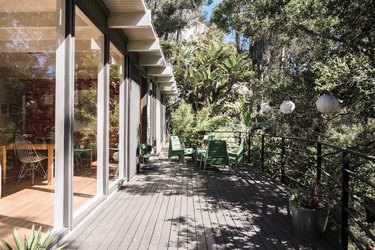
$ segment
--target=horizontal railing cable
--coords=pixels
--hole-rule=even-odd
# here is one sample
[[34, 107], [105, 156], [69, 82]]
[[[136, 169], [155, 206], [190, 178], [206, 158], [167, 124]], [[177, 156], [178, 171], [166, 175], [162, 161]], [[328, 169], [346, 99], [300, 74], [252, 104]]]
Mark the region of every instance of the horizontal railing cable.
[[[364, 153], [323, 142], [301, 138], [277, 136], [266, 134], [262, 135], [250, 136], [259, 146], [249, 145], [248, 148], [252, 150], [253, 160], [257, 159], [262, 170], [266, 170], [274, 178], [280, 178], [280, 181], [288, 185], [292, 188], [297, 186], [306, 187], [310, 183], [316, 182], [320, 184], [322, 192], [326, 194], [326, 198], [332, 202], [332, 216], [341, 227], [341, 237], [338, 236], [344, 249], [348, 249], [349, 239], [357, 248], [362, 249], [371, 248], [369, 244], [374, 244], [375, 239], [373, 233], [363, 220], [369, 221], [373, 220], [367, 215], [372, 212], [374, 214], [374, 205], [368, 202], [367, 194], [375, 194], [375, 184], [366, 175], [358, 173], [356, 169], [371, 169], [375, 163], [375, 157]], [[254, 150], [260, 150], [257, 154]]]

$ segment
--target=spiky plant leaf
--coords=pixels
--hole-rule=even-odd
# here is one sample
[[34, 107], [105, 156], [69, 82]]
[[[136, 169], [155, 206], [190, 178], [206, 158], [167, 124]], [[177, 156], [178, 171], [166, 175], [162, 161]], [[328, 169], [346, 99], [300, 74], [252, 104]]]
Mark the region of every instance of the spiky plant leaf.
[[32, 246], [35, 241], [35, 228], [33, 224], [32, 226], [31, 233], [27, 241], [27, 245], [31, 248], [32, 248]]
[[36, 234], [33, 238], [34, 238], [31, 244], [29, 244], [30, 249], [38, 249], [40, 240], [41, 238], [41, 231], [42, 227], [40, 226]]
[[45, 237], [40, 243], [42, 247], [47, 248], [50, 243], [52, 242], [54, 235], [52, 232], [48, 231], [46, 236]]
[[1, 239], [0, 240], [6, 249], [7, 250], [13, 250], [13, 249], [8, 242], [5, 241]]
[[[42, 227], [39, 227], [38, 231], [36, 233], [33, 225], [30, 235], [27, 239], [25, 236], [24, 240], [21, 240], [18, 234], [16, 228], [14, 231], [13, 236], [16, 247], [15, 249], [20, 250], [44, 250], [49, 249], [49, 245], [50, 245], [55, 235], [52, 231], [47, 231], [46, 235], [43, 239], [42, 236]], [[0, 238], [0, 242], [4, 245], [5, 249], [6, 250], [13, 250], [12, 246], [7, 242], [1, 239]], [[53, 249], [55, 249], [59, 250], [64, 248], [67, 244], [57, 246]]]
[[13, 237], [18, 250], [28, 250], [24, 248], [24, 243], [23, 245], [21, 240], [22, 239], [20, 239], [16, 229], [14, 229]]

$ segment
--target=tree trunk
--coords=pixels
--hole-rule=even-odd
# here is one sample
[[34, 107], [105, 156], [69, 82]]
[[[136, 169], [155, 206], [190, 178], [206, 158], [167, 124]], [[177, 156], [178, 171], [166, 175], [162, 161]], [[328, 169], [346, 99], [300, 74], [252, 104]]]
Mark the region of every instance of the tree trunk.
[[269, 49], [269, 33], [265, 32], [257, 39], [255, 39], [253, 43], [251, 48], [250, 53], [252, 60], [253, 70], [258, 73], [257, 74], [259, 79], [261, 79], [265, 71], [266, 72], [267, 71], [267, 67], [270, 62], [271, 58], [271, 55]]
[[237, 53], [240, 54], [241, 52], [241, 37], [239, 32], [237, 31], [235, 31], [235, 38]]

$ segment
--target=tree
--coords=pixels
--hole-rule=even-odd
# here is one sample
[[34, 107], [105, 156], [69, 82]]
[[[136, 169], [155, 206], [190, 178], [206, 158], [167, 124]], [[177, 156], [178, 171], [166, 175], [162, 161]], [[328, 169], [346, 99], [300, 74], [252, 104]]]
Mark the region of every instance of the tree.
[[191, 0], [187, 1], [183, 0], [146, 0], [146, 3], [151, 10], [153, 15], [153, 20], [156, 31], [159, 37], [166, 39], [173, 39], [179, 42], [180, 33], [191, 21], [193, 19], [197, 18], [203, 21], [203, 17], [200, 10], [204, 3], [210, 4], [213, 0]]
[[[372, 121], [374, 116], [374, 62], [373, 58], [374, 46], [374, 8], [371, 8], [372, 1], [350, 1], [328, 0], [319, 1], [285, 0], [267, 1], [263, 0], [243, 1], [231, 1], [223, 0], [215, 11], [212, 22], [225, 32], [234, 31], [249, 39], [249, 64], [256, 75], [249, 80], [249, 87], [252, 94], [246, 101], [249, 107], [251, 120], [259, 122], [264, 118], [258, 111], [260, 103], [264, 100], [269, 101], [271, 105], [277, 109], [279, 104], [286, 99], [292, 99], [298, 106], [292, 116], [285, 116], [273, 111], [266, 115], [272, 126], [266, 127], [273, 133], [284, 133], [299, 136], [313, 135], [317, 131], [324, 131], [327, 138], [336, 139], [340, 133], [334, 131], [347, 131], [344, 126], [356, 128], [358, 136], [374, 129]], [[340, 115], [330, 117], [319, 114], [315, 108], [315, 101], [319, 95], [327, 91], [343, 101]], [[367, 145], [372, 142], [361, 136], [361, 141], [356, 145]], [[344, 140], [345, 144], [350, 141]]]
[[239, 0], [235, 0], [229, 1], [224, 0], [218, 4], [214, 10], [210, 22], [215, 24], [226, 33], [234, 32], [235, 37], [235, 41], [237, 52], [240, 53], [243, 51], [242, 42], [241, 40], [243, 39], [245, 25], [244, 24], [244, 16], [245, 10], [244, 6], [246, 6], [248, 1]]
[[180, 92], [184, 99], [193, 106], [193, 110], [198, 111], [205, 107], [212, 107], [214, 115], [220, 114], [224, 112], [225, 103], [233, 102], [239, 98], [240, 94], [235, 90], [240, 86], [246, 85], [251, 72], [249, 70], [246, 55], [237, 54], [234, 47], [221, 41], [208, 31], [207, 33], [202, 35], [200, 39], [193, 42], [186, 42], [179, 44], [175, 44], [174, 50], [171, 54], [171, 59], [174, 65], [175, 77], [180, 86]]

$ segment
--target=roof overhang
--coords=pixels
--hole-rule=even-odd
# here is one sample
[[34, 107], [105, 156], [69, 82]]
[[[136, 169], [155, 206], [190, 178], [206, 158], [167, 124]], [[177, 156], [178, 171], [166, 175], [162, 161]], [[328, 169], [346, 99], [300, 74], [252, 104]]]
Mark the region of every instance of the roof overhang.
[[110, 13], [108, 20], [107, 19], [109, 28], [117, 29], [121, 29], [128, 38], [128, 42], [127, 47], [128, 51], [138, 53], [140, 57], [139, 65], [145, 67], [147, 75], [155, 77], [156, 82], [159, 84], [167, 82], [174, 82], [173, 71], [171, 66], [167, 65], [164, 55], [160, 46], [159, 40], [153, 26], [152, 21], [151, 11], [147, 9], [144, 0], [103, 0]]

